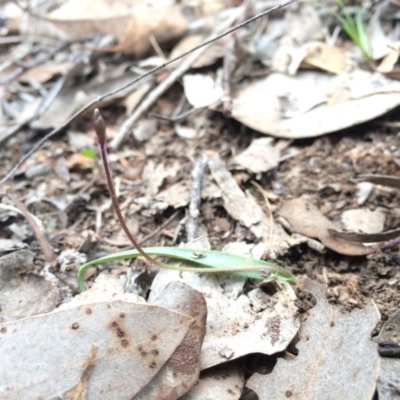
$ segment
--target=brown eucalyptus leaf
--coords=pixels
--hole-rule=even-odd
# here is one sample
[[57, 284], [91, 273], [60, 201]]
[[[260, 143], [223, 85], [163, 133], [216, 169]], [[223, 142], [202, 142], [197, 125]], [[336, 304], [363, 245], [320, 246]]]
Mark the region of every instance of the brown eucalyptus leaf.
[[330, 234], [334, 237], [346, 240], [346, 241], [362, 243], [373, 243], [391, 240], [400, 236], [400, 229], [397, 229], [379, 233], [369, 234], [365, 233], [349, 232], [342, 232], [331, 229], [328, 229], [329, 234]]
[[305, 197], [300, 198], [285, 200], [278, 212], [280, 216], [284, 217], [290, 224], [292, 230], [296, 232], [312, 238], [317, 238], [328, 248], [344, 255], [364, 255], [369, 254], [375, 251], [373, 248], [364, 246], [360, 244], [348, 241], [330, 234], [328, 230], [336, 230], [334, 225]]
[[302, 283], [303, 289], [311, 292], [317, 301], [316, 306], [311, 310], [308, 318], [302, 325], [299, 336], [299, 341], [296, 346], [299, 351], [298, 357], [290, 361], [279, 359], [271, 374], [266, 375], [254, 374], [246, 385], [257, 393], [259, 400], [289, 398], [294, 400], [301, 399], [313, 400], [328, 399], [347, 399], [351, 400], [366, 399], [371, 399], [374, 393], [377, 379], [379, 374], [379, 357], [376, 344], [371, 340], [371, 333], [381, 317], [374, 303], [369, 303], [366, 308], [345, 314], [329, 304], [326, 298], [326, 286], [314, 282], [305, 277]]
[[366, 174], [362, 174], [364, 175], [359, 175], [356, 179], [356, 181], [361, 181], [368, 182], [381, 185], [400, 189], [400, 178], [396, 177], [397, 176], [384, 175]]

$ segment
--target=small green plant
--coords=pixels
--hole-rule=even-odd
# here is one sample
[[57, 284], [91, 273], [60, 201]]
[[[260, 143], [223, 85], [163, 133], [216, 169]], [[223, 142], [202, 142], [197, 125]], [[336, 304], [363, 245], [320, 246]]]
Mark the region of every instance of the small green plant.
[[[196, 249], [168, 247], [162, 247], [142, 248], [132, 235], [127, 226], [121, 212], [112, 180], [111, 172], [108, 161], [106, 146], [106, 132], [105, 123], [98, 109], [94, 110], [93, 125], [97, 137], [107, 184], [112, 204], [122, 228], [133, 245], [136, 249], [116, 253], [88, 262], [80, 267], [77, 278], [79, 291], [86, 291], [86, 286], [84, 280], [85, 273], [88, 268], [94, 265], [124, 259], [132, 259], [141, 256], [149, 263], [159, 267], [173, 270], [203, 273], [215, 273], [230, 272], [242, 276], [258, 280], [263, 280], [274, 279], [291, 283], [296, 283], [295, 277], [289, 271], [274, 263], [256, 259], [215, 251], [205, 251], [200, 252]], [[177, 265], [162, 263], [151, 256], [162, 256], [181, 261], [184, 265]], [[202, 267], [192, 267], [193, 263]]]
[[368, 60], [372, 58], [372, 50], [368, 34], [366, 25], [362, 18], [361, 6], [356, 6], [354, 16], [351, 15], [344, 4], [343, 0], [336, 0], [337, 3], [340, 9], [340, 12], [325, 6], [324, 4], [318, 4], [322, 7], [328, 10], [340, 23], [343, 29], [354, 43], [359, 47], [364, 57]]
[[96, 160], [96, 153], [95, 149], [89, 148], [81, 150], [80, 154], [83, 156], [94, 160], [95, 158]]

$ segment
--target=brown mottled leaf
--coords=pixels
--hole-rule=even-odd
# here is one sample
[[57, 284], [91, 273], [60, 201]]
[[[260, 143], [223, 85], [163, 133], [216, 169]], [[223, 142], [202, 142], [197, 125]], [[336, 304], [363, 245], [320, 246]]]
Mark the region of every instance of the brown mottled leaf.
[[341, 254], [350, 255], [364, 255], [372, 253], [375, 249], [356, 243], [348, 241], [330, 234], [328, 230], [336, 230], [334, 225], [305, 197], [295, 198], [284, 201], [278, 212], [280, 216], [284, 217], [289, 223], [294, 231], [302, 234], [311, 238], [318, 238], [326, 247], [335, 251]]

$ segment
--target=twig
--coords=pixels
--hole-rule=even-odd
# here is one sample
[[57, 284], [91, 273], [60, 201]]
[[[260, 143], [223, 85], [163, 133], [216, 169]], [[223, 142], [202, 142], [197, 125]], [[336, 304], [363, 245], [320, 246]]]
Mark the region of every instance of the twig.
[[180, 211], [178, 210], [176, 210], [168, 219], [155, 230], [143, 238], [139, 243], [142, 245], [147, 241], [157, 235], [167, 226], [176, 218]]
[[[131, 131], [135, 124], [141, 117], [155, 102], [159, 97], [179, 79], [206, 50], [209, 44], [202, 47], [199, 51], [195, 51], [174, 70], [151, 92], [148, 95], [135, 110], [133, 114], [125, 121], [118, 132], [110, 143], [110, 148], [116, 150]], [[223, 26], [218, 29], [220, 30], [225, 29], [233, 23], [238, 17], [234, 15], [226, 21], [224, 21]]]
[[165, 92], [190, 68], [193, 63], [206, 49], [206, 46], [199, 51], [195, 52], [182, 63], [174, 70], [151, 92], [147, 96], [135, 110], [133, 114], [123, 123], [120, 129], [113, 139], [110, 144], [110, 149], [117, 149], [130, 132], [135, 124], [140, 118], [154, 103]]
[[219, 39], [226, 36], [248, 24], [274, 11], [281, 9], [297, 2], [297, 0], [290, 0], [258, 14], [240, 24], [237, 25], [214, 37], [170, 60], [158, 66], [151, 69], [145, 73], [119, 88], [102, 95], [89, 103], [74, 114], [63, 124], [57, 128], [54, 129], [46, 135], [26, 154], [19, 160], [16, 164], [0, 181], [0, 185], [1, 185], [14, 176], [17, 171], [26, 161], [29, 158], [39, 149], [43, 146], [44, 143], [57, 133], [66, 128], [69, 124], [101, 101], [118, 93], [135, 84], [146, 77], [155, 73], [176, 61], [181, 59], [191, 53], [214, 42]]
[[192, 183], [190, 193], [190, 201], [188, 209], [188, 215], [185, 228], [186, 226], [187, 241], [190, 242], [198, 237], [198, 223], [199, 209], [201, 202], [201, 196], [202, 180], [204, 169], [207, 163], [207, 158], [204, 154], [200, 159], [192, 160], [193, 169], [192, 172]]
[[51, 247], [48, 242], [46, 238], [32, 214], [28, 210], [22, 202], [10, 193], [6, 193], [6, 196], [12, 201], [25, 217], [32, 230], [40, 245], [44, 256], [47, 262], [52, 263], [55, 259]]

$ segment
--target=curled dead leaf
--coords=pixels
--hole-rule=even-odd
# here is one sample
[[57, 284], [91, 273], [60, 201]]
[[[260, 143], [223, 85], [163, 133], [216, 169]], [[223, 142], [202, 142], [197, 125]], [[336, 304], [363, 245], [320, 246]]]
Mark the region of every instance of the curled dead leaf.
[[278, 212], [280, 216], [284, 217], [289, 223], [294, 231], [302, 234], [311, 238], [317, 238], [328, 248], [341, 254], [357, 256], [369, 254], [375, 251], [375, 249], [361, 244], [348, 241], [336, 235], [331, 235], [329, 230], [336, 230], [335, 227], [308, 199], [304, 197], [293, 199], [285, 200]]

